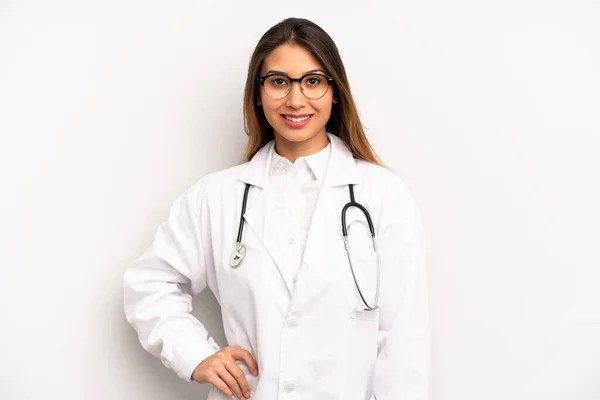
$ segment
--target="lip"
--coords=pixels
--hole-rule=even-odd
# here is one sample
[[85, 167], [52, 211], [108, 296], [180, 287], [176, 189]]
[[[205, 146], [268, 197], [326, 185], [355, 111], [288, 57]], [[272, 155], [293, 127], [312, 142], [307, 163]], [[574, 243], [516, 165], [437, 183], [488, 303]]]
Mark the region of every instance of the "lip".
[[[290, 127], [293, 128], [297, 129], [301, 128], [305, 126], [311, 121], [313, 114], [281, 114], [281, 118], [284, 123]], [[300, 122], [294, 122], [289, 120], [284, 117], [286, 116], [295, 118], [310, 117], [304, 121]]]

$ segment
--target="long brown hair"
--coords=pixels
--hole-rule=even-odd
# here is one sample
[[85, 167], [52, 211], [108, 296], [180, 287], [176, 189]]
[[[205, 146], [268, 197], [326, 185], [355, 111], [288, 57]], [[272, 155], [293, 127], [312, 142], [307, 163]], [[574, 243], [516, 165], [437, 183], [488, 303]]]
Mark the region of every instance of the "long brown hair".
[[317, 25], [309, 20], [298, 18], [287, 18], [270, 28], [262, 37], [257, 44], [250, 61], [244, 94], [244, 103], [243, 108], [245, 132], [249, 137], [242, 162], [249, 161], [257, 152], [263, 146], [275, 137], [273, 129], [267, 121], [261, 107], [257, 103], [260, 87], [256, 79], [264, 61], [268, 54], [277, 47], [285, 43], [298, 45], [309, 51], [324, 67], [328, 75], [334, 77], [334, 94], [337, 100], [337, 104], [333, 104], [330, 118], [326, 125], [326, 130], [342, 139], [348, 145], [355, 159], [364, 160], [378, 165], [382, 165], [366, 137], [350, 89], [344, 66], [335, 43], [327, 33]]

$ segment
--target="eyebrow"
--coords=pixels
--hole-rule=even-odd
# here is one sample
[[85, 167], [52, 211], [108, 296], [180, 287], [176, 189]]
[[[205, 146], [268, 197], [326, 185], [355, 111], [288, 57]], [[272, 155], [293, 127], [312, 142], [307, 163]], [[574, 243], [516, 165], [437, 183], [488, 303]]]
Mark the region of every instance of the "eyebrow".
[[[268, 70], [265, 75], [274, 74], [279, 74], [287, 76], [289, 76], [286, 72], [274, 70]], [[304, 75], [317, 72], [322, 72], [323, 74], [327, 74], [326, 73], [324, 70], [320, 69], [312, 69], [314, 70], [307, 71], [302, 74], [303, 75]]]

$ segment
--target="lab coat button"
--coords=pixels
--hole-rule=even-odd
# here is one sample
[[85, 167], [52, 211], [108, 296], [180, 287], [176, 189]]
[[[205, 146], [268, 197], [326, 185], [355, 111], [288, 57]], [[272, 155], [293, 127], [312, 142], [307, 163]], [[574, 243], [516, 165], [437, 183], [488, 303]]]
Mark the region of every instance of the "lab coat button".
[[293, 329], [297, 327], [298, 325], [298, 321], [295, 319], [291, 319], [287, 321], [287, 326], [291, 329]]
[[289, 383], [284, 386], [284, 391], [288, 393], [290, 393], [294, 391], [295, 389], [295, 385], [290, 383]]

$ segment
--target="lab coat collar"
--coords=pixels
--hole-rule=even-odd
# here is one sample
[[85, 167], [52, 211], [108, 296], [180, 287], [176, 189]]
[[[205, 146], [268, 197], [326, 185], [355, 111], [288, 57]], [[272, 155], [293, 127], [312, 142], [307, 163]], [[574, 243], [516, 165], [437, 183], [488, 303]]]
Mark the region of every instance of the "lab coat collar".
[[[331, 146], [331, 151], [326, 174], [324, 182], [332, 187], [351, 184], [358, 184], [361, 182], [360, 175], [356, 162], [350, 150], [343, 140], [331, 133], [327, 133]], [[246, 167], [238, 178], [241, 181], [259, 187], [263, 188], [269, 183], [269, 170], [274, 149], [275, 141], [272, 140], [262, 147], [248, 163]]]

